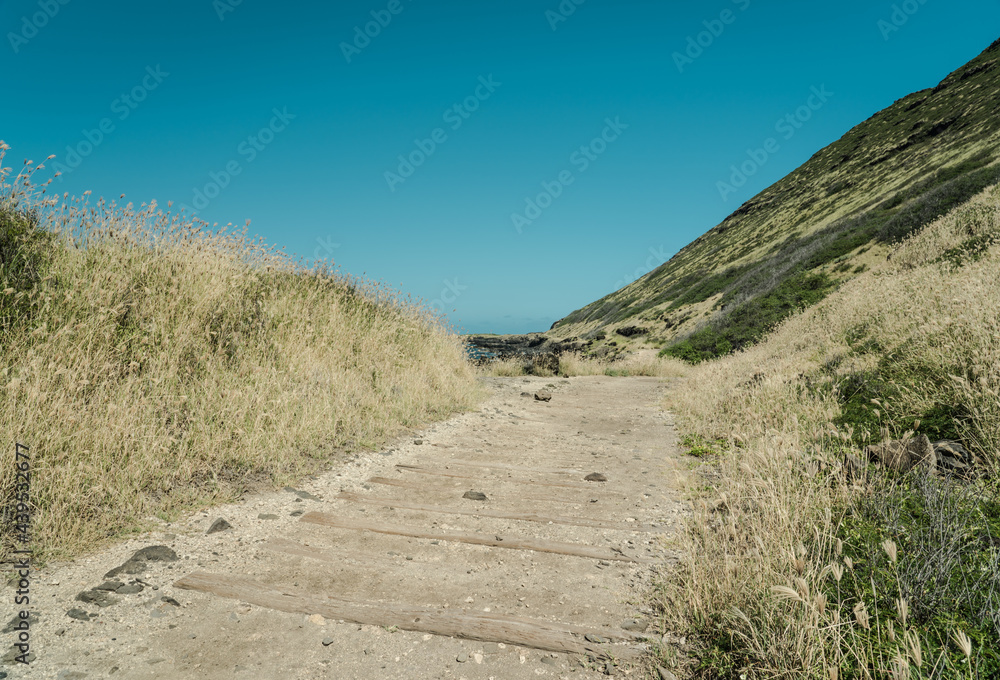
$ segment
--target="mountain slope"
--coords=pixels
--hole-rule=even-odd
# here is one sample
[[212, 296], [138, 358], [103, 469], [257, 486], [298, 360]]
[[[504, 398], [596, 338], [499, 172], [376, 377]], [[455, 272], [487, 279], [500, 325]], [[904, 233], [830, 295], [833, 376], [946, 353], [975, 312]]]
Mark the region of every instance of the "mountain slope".
[[973, 60], [951, 74], [935, 87], [911, 94], [858, 125], [787, 176], [745, 203], [723, 222], [681, 250], [674, 258], [646, 276], [558, 321], [547, 334], [555, 338], [595, 340], [589, 347], [599, 350], [602, 334], [618, 348], [641, 341], [666, 347], [668, 353], [695, 361], [724, 354], [757, 341], [769, 328], [796, 309], [814, 303], [841, 282], [864, 270], [888, 251], [888, 246], [1000, 179], [1000, 118], [994, 114], [1000, 107], [1000, 39]]

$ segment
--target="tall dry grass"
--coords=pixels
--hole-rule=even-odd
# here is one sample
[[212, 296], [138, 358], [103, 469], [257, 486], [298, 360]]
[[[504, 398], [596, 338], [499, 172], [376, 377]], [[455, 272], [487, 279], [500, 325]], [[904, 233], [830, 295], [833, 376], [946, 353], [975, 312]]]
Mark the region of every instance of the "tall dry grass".
[[[231, 499], [250, 487], [276, 485], [336, 462], [339, 449], [371, 449], [403, 430], [469, 407], [481, 396], [459, 341], [422, 308], [385, 290], [337, 275], [324, 266], [308, 269], [243, 230], [210, 229], [207, 224], [159, 210], [155, 203], [139, 207], [67, 197], [48, 200], [30, 180], [30, 169], [3, 186], [4, 211], [34, 216], [52, 238], [20, 243], [21, 256], [35, 249], [42, 265], [35, 281], [0, 283], [0, 296], [6, 296], [7, 325], [0, 325], [0, 435], [6, 463], [0, 469], [0, 503], [9, 509], [14, 490], [14, 441], [30, 446], [32, 461], [33, 548], [40, 557], [63, 557], [83, 552], [141, 526], [144, 517], [173, 517], [183, 510]], [[11, 523], [3, 526], [3, 551], [11, 548]]]
[[[620, 377], [639, 376], [673, 378], [688, 374], [688, 365], [681, 361], [670, 357], [658, 358], [655, 350], [646, 350], [616, 361], [590, 357], [577, 353], [565, 353], [560, 355], [558, 375], [564, 377], [603, 375]], [[478, 368], [478, 372], [482, 375], [497, 377], [516, 377], [530, 374], [548, 376], [555, 375], [552, 371], [541, 370], [528, 359], [512, 357], [484, 362]]]
[[[847, 396], [839, 391], [844, 378], [881, 366], [900, 378], [893, 402], [870, 404], [885, 430], [870, 434], [872, 439], [904, 436], [915, 415], [941, 404], [964, 416], [954, 423], [964, 443], [981, 458], [980, 471], [996, 471], [1000, 454], [1000, 188], [994, 186], [901, 244], [883, 265], [850, 281], [827, 299], [782, 324], [765, 341], [741, 353], [694, 367], [670, 394], [666, 406], [676, 413], [682, 428], [704, 439], [726, 442], [705, 478], [705, 493], [682, 537], [684, 561], [659, 590], [664, 617], [673, 630], [696, 632], [702, 639], [700, 674], [707, 677], [811, 678], [866, 677], [983, 677], [976, 657], [1000, 648], [1000, 635], [971, 642], [965, 635], [970, 626], [993, 630], [990, 622], [954, 620], [943, 642], [930, 629], [914, 627], [907, 598], [879, 582], [854, 583], [855, 565], [840, 537], [845, 511], [889, 491], [844, 467], [845, 453], [860, 454], [857, 434], [849, 423], [836, 426]], [[865, 558], [893, 578], [904, 559], [888, 541]], [[907, 482], [901, 488], [910, 489], [925, 483]], [[947, 610], [934, 615], [947, 620]]]

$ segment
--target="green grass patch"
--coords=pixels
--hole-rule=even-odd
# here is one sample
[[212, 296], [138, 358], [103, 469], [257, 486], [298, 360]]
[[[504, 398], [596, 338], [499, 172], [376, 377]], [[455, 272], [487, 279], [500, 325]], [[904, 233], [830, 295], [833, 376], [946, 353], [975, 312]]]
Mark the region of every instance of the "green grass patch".
[[[936, 678], [1000, 678], [1000, 649], [995, 642], [1000, 638], [1000, 508], [997, 481], [961, 484], [920, 472], [890, 481], [862, 497], [837, 529], [853, 568], [848, 568], [839, 582], [832, 577], [824, 581], [824, 591], [832, 603], [840, 603], [842, 620], [852, 621], [854, 607], [862, 602], [870, 617], [870, 629], [855, 628], [865, 646], [884, 659], [892, 659], [907, 631], [920, 637], [924, 664], [921, 670]], [[970, 665], [952, 638], [955, 630], [960, 630], [972, 641], [973, 653]], [[858, 677], [861, 668], [842, 668], [842, 677]], [[884, 544], [890, 540], [896, 547], [895, 561]], [[906, 618], [901, 615], [898, 599], [907, 600]], [[887, 634], [890, 624], [895, 632], [895, 641]]]
[[718, 456], [725, 454], [730, 448], [729, 442], [721, 438], [709, 439], [696, 434], [688, 434], [683, 437], [681, 441], [682, 446], [687, 447], [689, 455], [700, 458], [704, 458]]
[[723, 321], [696, 332], [687, 338], [662, 350], [659, 356], [669, 356], [681, 359], [693, 364], [719, 357], [748, 346], [757, 342], [776, 325], [792, 314], [821, 300], [833, 290], [836, 283], [825, 274], [803, 273], [784, 281], [768, 294], [753, 298], [731, 311]]

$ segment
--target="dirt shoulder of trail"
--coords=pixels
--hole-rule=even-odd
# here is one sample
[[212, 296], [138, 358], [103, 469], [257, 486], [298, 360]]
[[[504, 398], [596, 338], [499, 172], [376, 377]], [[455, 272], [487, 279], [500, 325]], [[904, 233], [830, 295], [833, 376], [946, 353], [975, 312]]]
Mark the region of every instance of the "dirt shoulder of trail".
[[[343, 466], [290, 487], [192, 515], [73, 562], [51, 564], [31, 573], [30, 665], [18, 664], [9, 650], [0, 669], [0, 677], [77, 679], [88, 678], [465, 678], [469, 679], [643, 677], [635, 658], [661, 639], [647, 602], [655, 573], [671, 567], [671, 532], [687, 513], [688, 466], [678, 451], [672, 417], [659, 407], [669, 380], [596, 376], [571, 378], [486, 378], [492, 394], [479, 409], [431, 426], [381, 451], [359, 453]], [[15, 587], [7, 582], [0, 593], [4, 625], [16, 616]], [[7, 649], [18, 632], [4, 629], [0, 640]], [[206, 533], [222, 517], [229, 528]]]

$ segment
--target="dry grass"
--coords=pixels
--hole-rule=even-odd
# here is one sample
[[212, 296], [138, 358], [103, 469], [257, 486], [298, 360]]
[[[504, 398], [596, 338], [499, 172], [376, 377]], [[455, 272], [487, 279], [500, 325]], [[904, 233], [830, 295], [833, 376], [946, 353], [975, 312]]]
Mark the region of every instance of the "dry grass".
[[[619, 376], [646, 376], [670, 378], [679, 377], [687, 374], [690, 368], [682, 361], [671, 358], [658, 358], [655, 349], [639, 352], [622, 360], [610, 361], [586, 357], [580, 354], [566, 353], [559, 357], [559, 376], [566, 377], [600, 375]], [[552, 371], [546, 371], [532, 365], [532, 361], [516, 358], [508, 358], [484, 363], [477, 370], [482, 375], [501, 377], [516, 377], [530, 374], [545, 376], [554, 375]]]
[[641, 350], [620, 360], [611, 362], [582, 356], [577, 354], [566, 354], [560, 357], [560, 374], [567, 376], [598, 375], [623, 376], [644, 376], [674, 378], [686, 375], [689, 371], [690, 367], [682, 361], [668, 357], [658, 358], [656, 350]]
[[[39, 556], [65, 558], [137, 529], [149, 516], [175, 517], [182, 511], [230, 499], [258, 484], [275, 485], [331, 464], [340, 448], [373, 448], [402, 431], [471, 406], [482, 396], [458, 340], [422, 309], [390, 293], [318, 268], [308, 270], [241, 230], [215, 230], [146, 205], [139, 208], [83, 200], [42, 200], [27, 172], [4, 187], [4, 209], [24, 211], [28, 202], [39, 208], [42, 224], [57, 235], [41, 255], [45, 264], [40, 278], [23, 291], [5, 281], [0, 294], [23, 312], [0, 330], [0, 429], [5, 460], [13, 454], [15, 440], [30, 446], [32, 459], [33, 548]], [[12, 462], [0, 467], [0, 503], [10, 508], [15, 479]], [[4, 523], [3, 550], [11, 547], [11, 525]]]
[[[963, 441], [981, 457], [984, 469], [996, 469], [1000, 440], [1000, 246], [1000, 188], [993, 187], [905, 242], [881, 266], [850, 281], [821, 303], [788, 320], [763, 342], [742, 353], [694, 367], [665, 404], [678, 415], [682, 428], [706, 441], [718, 438], [728, 443], [707, 471], [706, 493], [682, 538], [685, 560], [660, 591], [668, 627], [714, 637], [713, 648], [702, 649], [702, 675], [774, 678], [903, 677], [976, 677], [976, 649], [962, 672], [954, 670], [966, 655], [960, 622], [945, 643], [953, 657], [929, 658], [926, 638], [907, 621], [905, 601], [888, 613], [883, 604], [899, 598], [872, 581], [873, 598], [847, 587], [853, 567], [836, 535], [841, 522], [838, 511], [875, 492], [875, 487], [839, 473], [845, 451], [858, 454], [856, 432], [832, 424], [841, 414], [840, 379], [888, 360], [897, 374], [916, 378], [899, 389], [895, 402], [871, 405], [886, 429], [882, 436], [904, 436], [902, 424], [934, 403], [950, 405], [968, 416], [955, 423]], [[821, 461], [832, 474], [812, 476], [807, 471]], [[896, 620], [892, 628], [873, 627], [887, 615]], [[886, 545], [884, 561], [896, 549]]]

